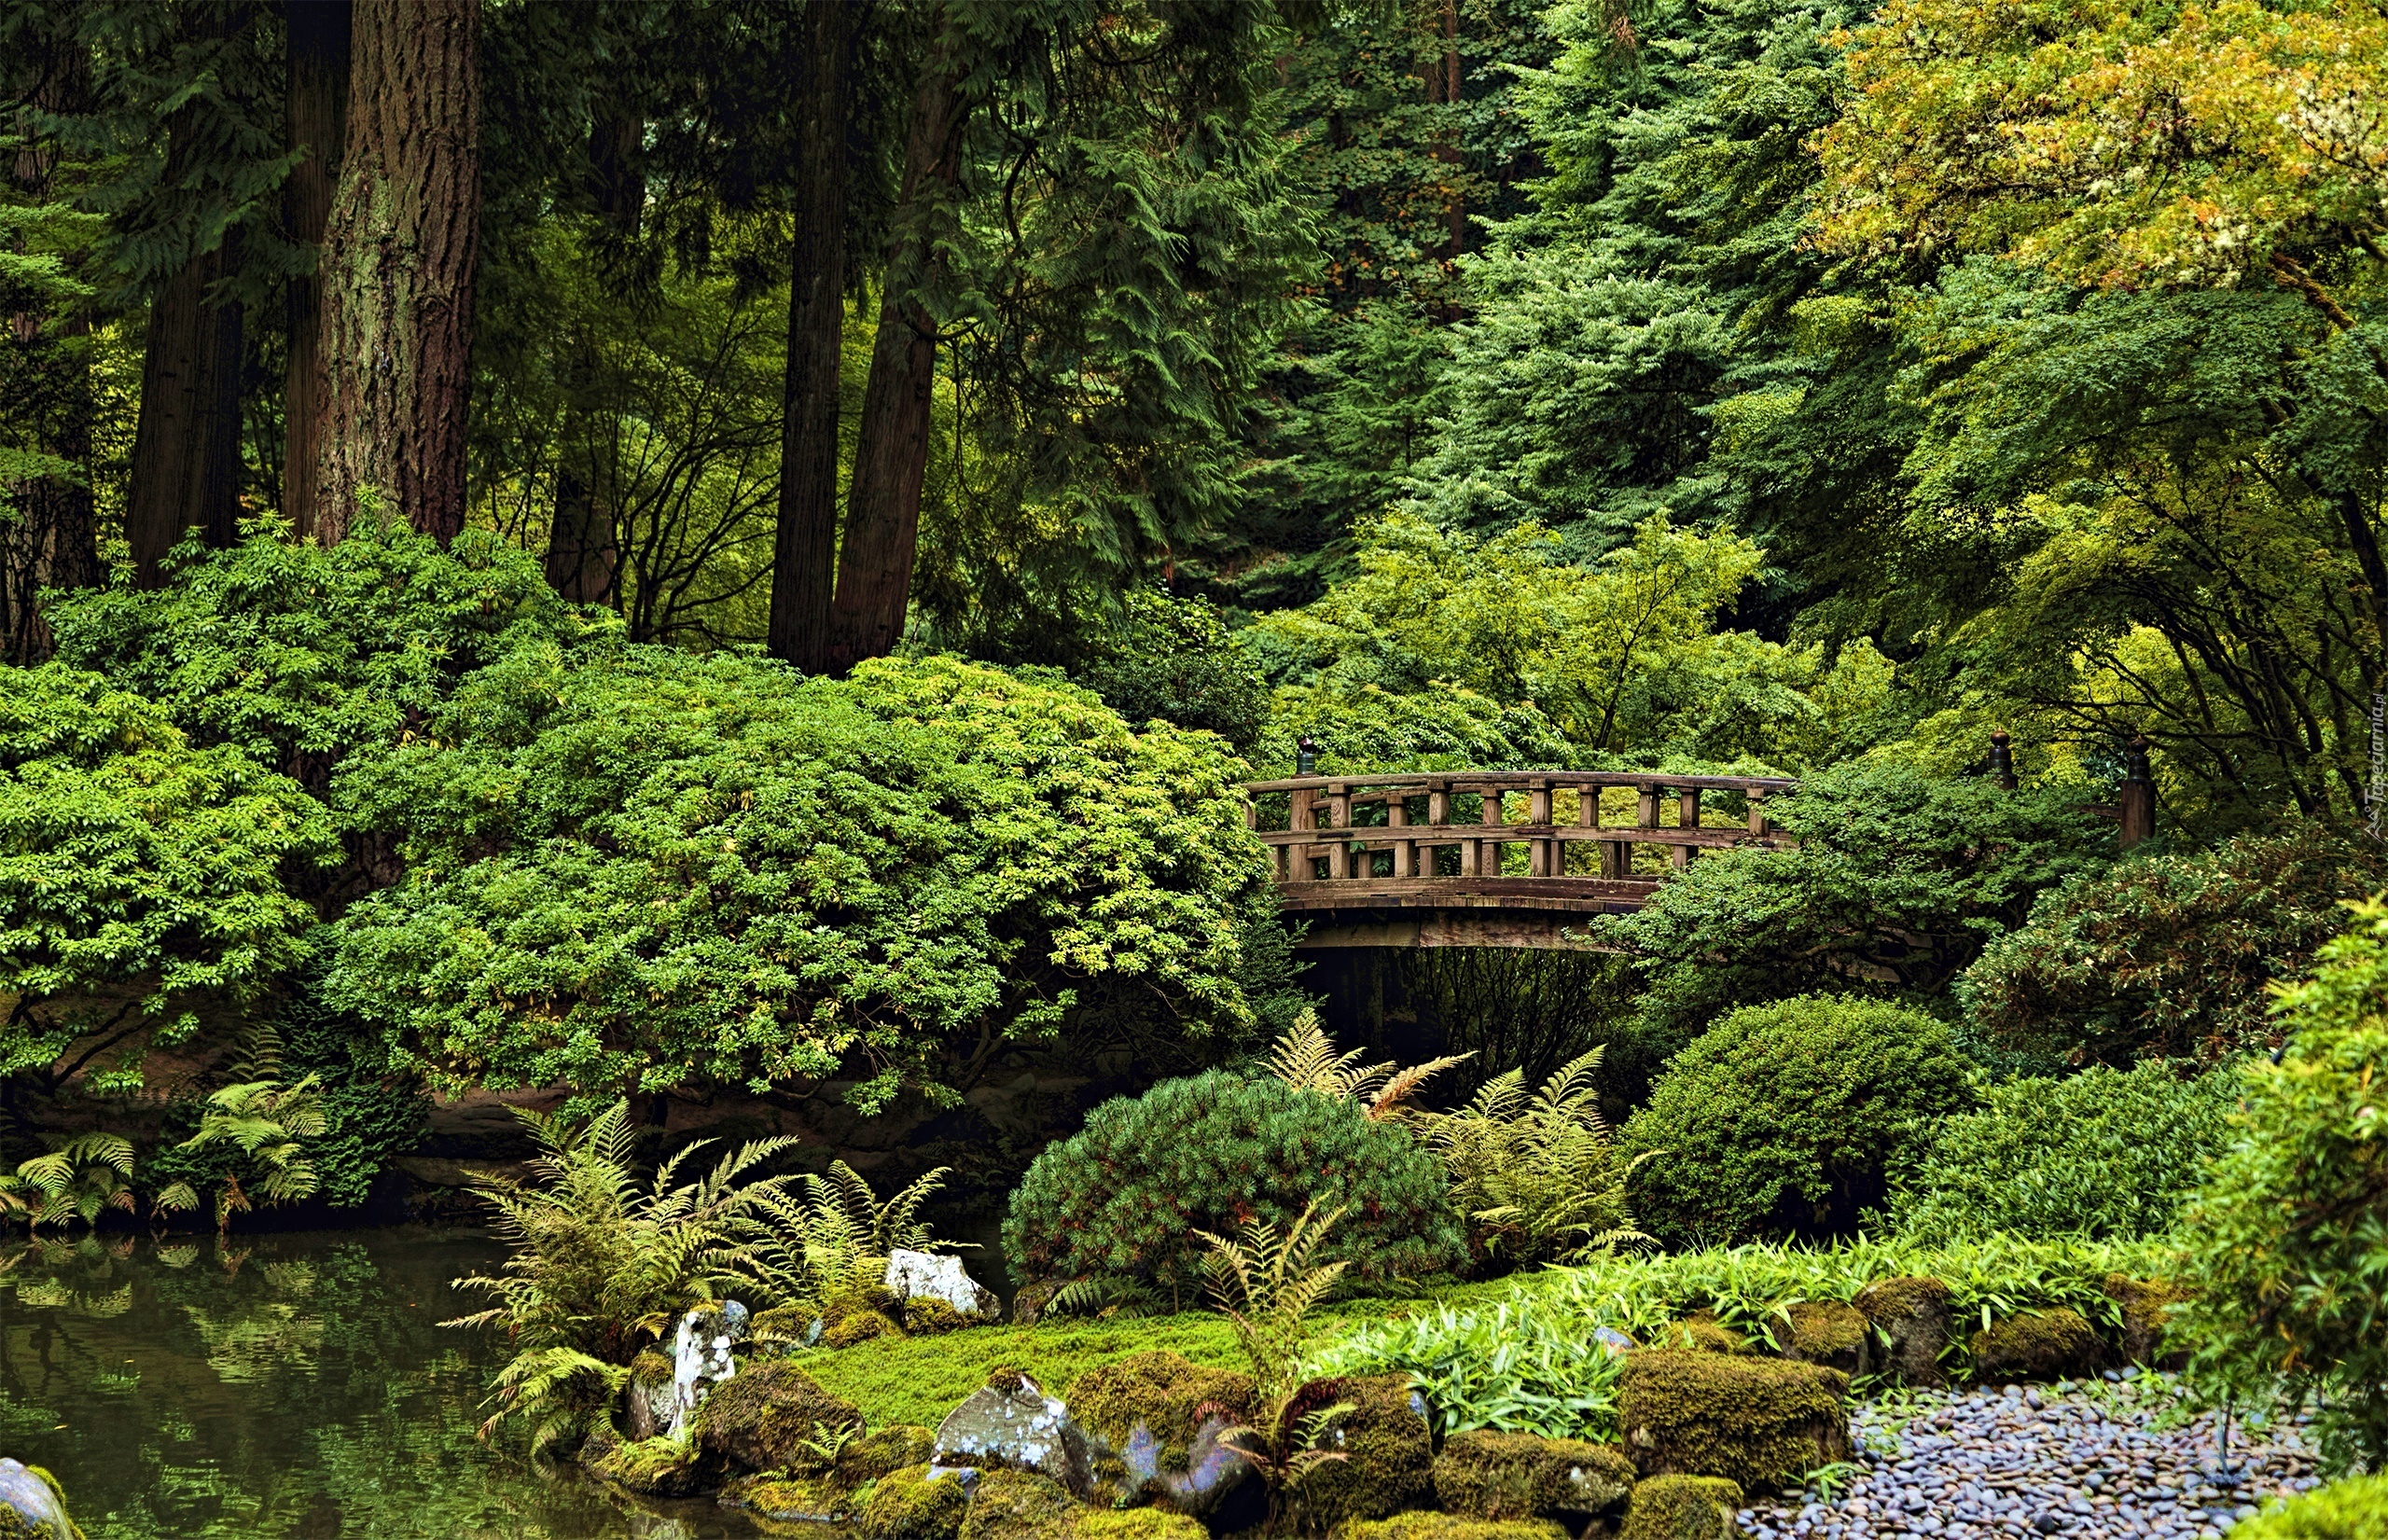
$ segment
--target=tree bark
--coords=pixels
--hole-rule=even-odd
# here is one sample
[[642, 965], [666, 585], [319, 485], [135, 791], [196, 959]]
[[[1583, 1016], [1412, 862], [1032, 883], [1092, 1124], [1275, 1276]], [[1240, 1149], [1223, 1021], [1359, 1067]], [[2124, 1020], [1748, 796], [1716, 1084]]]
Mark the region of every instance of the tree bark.
[[368, 498], [376, 497], [444, 545], [464, 528], [474, 269], [478, 232], [479, 0], [355, 0], [353, 27], [353, 64], [342, 163], [321, 261], [323, 398], [318, 438], [315, 517], [318, 537], [326, 545], [342, 539]]
[[220, 294], [238, 267], [233, 238], [229, 234], [215, 249], [194, 256], [167, 282], [151, 307], [126, 514], [127, 532], [138, 586], [151, 589], [163, 583], [161, 559], [194, 527], [211, 547], [227, 547], [236, 534], [242, 466], [239, 404], [243, 330], [240, 303]]
[[[573, 458], [590, 435], [590, 416], [580, 404], [599, 368], [591, 345], [583, 342], [565, 365], [568, 398], [556, 470], [550, 529], [543, 567], [548, 582], [563, 598], [578, 603], [609, 604], [615, 601], [619, 555], [614, 508], [599, 498], [591, 479]], [[636, 238], [644, 213], [646, 184], [635, 157], [645, 132], [642, 116], [618, 112], [600, 117], [592, 127], [589, 146], [591, 199], [598, 215], [626, 242]]]
[[[22, 310], [9, 316], [9, 334], [34, 365], [36, 451], [77, 468], [75, 474], [33, 476], [8, 486], [21, 517], [0, 539], [0, 655], [18, 663], [38, 662], [51, 650], [51, 635], [38, 610], [40, 589], [96, 587], [104, 576], [97, 556], [93, 497], [88, 480], [94, 408], [90, 368], [80, 349], [90, 323], [78, 310]], [[15, 188], [28, 203], [48, 202], [59, 154], [35, 130], [34, 113], [72, 114], [89, 110], [91, 80], [89, 49], [69, 35], [47, 37], [22, 77], [8, 82], [32, 110], [21, 115], [19, 147], [8, 171]]]
[[809, 8], [807, 102], [799, 143], [798, 172], [802, 192], [794, 236], [784, 396], [784, 419], [768, 642], [770, 653], [812, 674], [829, 670], [837, 561], [840, 403], [844, 309], [844, 250], [847, 200], [845, 142], [850, 100], [851, 13], [844, 0], [812, 0]]
[[319, 437], [323, 424], [325, 374], [321, 354], [320, 253], [337, 186], [344, 136], [350, 66], [352, 0], [285, 0], [288, 143], [306, 156], [293, 170], [285, 188], [285, 217], [290, 240], [315, 251], [317, 269], [292, 278], [286, 300], [285, 445], [281, 510], [296, 538], [310, 538], [315, 531]]
[[924, 301], [943, 267], [934, 236], [945, 203], [959, 181], [961, 143], [966, 118], [950, 42], [941, 42], [925, 65], [917, 87], [868, 380], [866, 388], [832, 609], [830, 664], [836, 672], [892, 651], [902, 634], [908, 606], [931, 422], [937, 324]]

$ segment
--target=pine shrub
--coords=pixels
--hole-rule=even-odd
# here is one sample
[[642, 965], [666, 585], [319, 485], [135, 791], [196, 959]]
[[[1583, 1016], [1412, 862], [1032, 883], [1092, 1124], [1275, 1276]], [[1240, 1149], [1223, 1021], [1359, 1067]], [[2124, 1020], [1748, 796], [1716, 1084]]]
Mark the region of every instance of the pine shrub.
[[1618, 1143], [1627, 1156], [1650, 1156], [1634, 1175], [1635, 1212], [1647, 1230], [1672, 1242], [1726, 1242], [1751, 1238], [1848, 1233], [1884, 1197], [1887, 1169], [1907, 1158], [1935, 1120], [1971, 1104], [1966, 1064], [1943, 1024], [1914, 1010], [1851, 996], [1811, 995], [1732, 1011], [1676, 1057], [1654, 1086], [1652, 1102], [1625, 1123]]
[[1347, 1261], [1351, 1274], [1365, 1279], [1427, 1273], [1454, 1267], [1465, 1259], [1463, 1233], [1437, 1161], [1394, 1122], [1371, 1120], [1356, 1103], [1304, 1092], [1275, 1079], [1250, 1079], [1215, 1071], [1159, 1084], [1139, 1098], [1116, 1098], [1094, 1110], [1082, 1132], [1042, 1152], [1013, 1196], [1004, 1234], [1015, 1279], [1127, 1278], [1163, 1288], [1189, 1301], [1200, 1293], [1202, 1246], [1196, 1230], [1230, 1233], [1251, 1222], [1287, 1225], [1312, 1204], [1346, 1211], [1319, 1259]]

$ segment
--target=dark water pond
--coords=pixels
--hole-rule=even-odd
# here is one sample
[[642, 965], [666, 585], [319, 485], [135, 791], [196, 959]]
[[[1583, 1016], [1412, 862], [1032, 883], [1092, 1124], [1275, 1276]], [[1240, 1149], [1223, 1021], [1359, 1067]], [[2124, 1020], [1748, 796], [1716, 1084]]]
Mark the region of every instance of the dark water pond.
[[485, 1335], [436, 1325], [474, 1306], [450, 1280], [493, 1265], [497, 1248], [476, 1232], [394, 1229], [241, 1238], [233, 1246], [120, 1238], [8, 1244], [0, 1250], [0, 1452], [52, 1470], [91, 1540], [711, 1540], [756, 1533], [740, 1516], [702, 1503], [647, 1512], [618, 1504], [567, 1471], [545, 1475], [480, 1445], [473, 1436], [496, 1342]]

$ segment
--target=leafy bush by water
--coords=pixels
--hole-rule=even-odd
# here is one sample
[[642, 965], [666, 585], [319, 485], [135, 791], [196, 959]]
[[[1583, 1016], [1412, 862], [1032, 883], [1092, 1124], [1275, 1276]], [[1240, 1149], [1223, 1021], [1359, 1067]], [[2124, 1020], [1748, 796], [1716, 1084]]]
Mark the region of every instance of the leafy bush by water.
[[2237, 1072], [2242, 1109], [2234, 1117], [2231, 1142], [2183, 1216], [2179, 1238], [2187, 1253], [2193, 1300], [2180, 1325], [2187, 1339], [2198, 1342], [2197, 1367], [2244, 1393], [2321, 1397], [2326, 1451], [2373, 1470], [2388, 1464], [2388, 1151], [2384, 1151], [2381, 1082], [2388, 1079], [2388, 906], [2374, 899], [2355, 907], [2352, 928], [2322, 949], [2312, 978], [2284, 992], [2278, 1008], [2293, 1034], [2277, 1062], [2258, 1056]]
[[1915, 1167], [1898, 1178], [1892, 1206], [1901, 1232], [1920, 1241], [1943, 1242], [1987, 1238], [1993, 1234], [2148, 1237], [2166, 1230], [2225, 1139], [2226, 1122], [2237, 1094], [2235, 1078], [2225, 1072], [2186, 1079], [2168, 1064], [2152, 1061], [2124, 1074], [2102, 1066], [2062, 1079], [2025, 1077], [1986, 1089], [1981, 1108], [1942, 1120]]
[[1462, 1231], [1437, 1162], [1393, 1120], [1373, 1120], [1354, 1102], [1301, 1090], [1274, 1078], [1249, 1079], [1215, 1071], [1161, 1083], [1140, 1098], [1116, 1098], [1094, 1110], [1082, 1132], [1040, 1153], [1012, 1199], [1004, 1236], [1016, 1280], [1125, 1277], [1190, 1299], [1200, 1283], [1201, 1231], [1229, 1232], [1250, 1222], [1284, 1225], [1312, 1203], [1347, 1209], [1321, 1260], [1347, 1260], [1354, 1275], [1371, 1279], [1429, 1273], [1456, 1266], [1465, 1256]]
[[1941, 1023], [1912, 1010], [1851, 996], [1813, 995], [1733, 1011], [1674, 1060], [1654, 1087], [1651, 1103], [1625, 1123], [1618, 1141], [1628, 1155], [1651, 1157], [1634, 1177], [1635, 1204], [1646, 1228], [1669, 1242], [1726, 1242], [1754, 1237], [1847, 1233], [1884, 1196], [1887, 1169], [1905, 1156], [1927, 1122], [1970, 1105], [1967, 1067]]

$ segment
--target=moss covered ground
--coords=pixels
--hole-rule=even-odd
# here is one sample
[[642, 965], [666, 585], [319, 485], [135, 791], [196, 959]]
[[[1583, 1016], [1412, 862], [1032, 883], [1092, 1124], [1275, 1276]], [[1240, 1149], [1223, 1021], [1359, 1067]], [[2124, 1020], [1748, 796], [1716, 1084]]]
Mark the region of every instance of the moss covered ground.
[[[1246, 1367], [1226, 1319], [1214, 1311], [1201, 1311], [1133, 1320], [1058, 1319], [1030, 1326], [1004, 1325], [967, 1329], [929, 1337], [879, 1338], [837, 1350], [814, 1349], [796, 1359], [828, 1393], [856, 1406], [871, 1427], [908, 1422], [934, 1426], [998, 1367], [1017, 1368], [1057, 1395], [1081, 1372], [1132, 1353], [1167, 1349], [1201, 1366]], [[1509, 1297], [1518, 1285], [1512, 1279], [1445, 1286], [1412, 1297], [1347, 1299], [1323, 1308], [1314, 1321], [1321, 1343], [1356, 1326], [1409, 1315], [1431, 1305], [1487, 1302]]]

